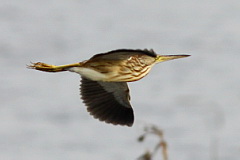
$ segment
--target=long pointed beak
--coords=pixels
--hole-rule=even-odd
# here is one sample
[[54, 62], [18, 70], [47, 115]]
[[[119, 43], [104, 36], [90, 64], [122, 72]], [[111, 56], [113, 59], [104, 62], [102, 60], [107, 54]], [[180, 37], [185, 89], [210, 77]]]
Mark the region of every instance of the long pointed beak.
[[184, 58], [189, 56], [191, 55], [158, 55], [156, 59], [157, 62], [160, 63], [158, 62], [162, 62], [166, 61], [180, 58]]

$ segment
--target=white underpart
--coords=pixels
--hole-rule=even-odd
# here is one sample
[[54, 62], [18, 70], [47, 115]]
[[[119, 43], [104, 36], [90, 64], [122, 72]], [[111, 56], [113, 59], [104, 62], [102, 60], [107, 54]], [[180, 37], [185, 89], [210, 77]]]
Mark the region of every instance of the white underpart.
[[68, 71], [74, 72], [80, 74], [80, 75], [92, 80], [97, 81], [105, 81], [107, 79], [105, 74], [100, 73], [94, 70], [88, 68], [78, 67], [72, 67], [68, 69], [70, 70]]

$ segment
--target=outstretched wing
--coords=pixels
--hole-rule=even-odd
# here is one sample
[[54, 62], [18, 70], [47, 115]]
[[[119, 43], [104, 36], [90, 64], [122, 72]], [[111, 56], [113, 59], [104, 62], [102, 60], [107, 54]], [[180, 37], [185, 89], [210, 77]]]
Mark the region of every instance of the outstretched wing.
[[126, 82], [109, 82], [93, 81], [86, 78], [82, 77], [81, 84], [81, 93], [84, 104], [85, 103], [90, 114], [101, 121], [105, 121], [107, 123], [111, 123], [115, 125], [123, 125], [132, 126], [134, 119], [134, 117], [133, 110], [129, 101], [130, 100], [129, 91], [128, 87]]

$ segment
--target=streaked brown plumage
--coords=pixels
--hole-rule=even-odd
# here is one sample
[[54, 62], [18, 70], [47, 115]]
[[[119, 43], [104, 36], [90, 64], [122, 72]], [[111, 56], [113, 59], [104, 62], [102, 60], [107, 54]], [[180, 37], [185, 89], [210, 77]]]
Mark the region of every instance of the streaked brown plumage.
[[132, 126], [134, 118], [133, 110], [130, 103], [130, 99], [128, 86], [126, 82], [136, 81], [146, 76], [154, 65], [157, 63], [173, 59], [182, 58], [190, 55], [158, 55], [152, 50], [140, 50], [122, 49], [114, 50], [106, 53], [98, 54], [94, 56], [88, 60], [78, 63], [60, 66], [49, 65], [44, 63], [38, 62], [28, 66], [28, 68], [34, 69], [47, 72], [55, 72], [68, 71], [77, 73], [82, 76], [81, 85], [81, 93], [83, 101], [86, 104], [88, 112], [96, 118], [107, 123], [111, 123], [117, 125], [123, 125]]

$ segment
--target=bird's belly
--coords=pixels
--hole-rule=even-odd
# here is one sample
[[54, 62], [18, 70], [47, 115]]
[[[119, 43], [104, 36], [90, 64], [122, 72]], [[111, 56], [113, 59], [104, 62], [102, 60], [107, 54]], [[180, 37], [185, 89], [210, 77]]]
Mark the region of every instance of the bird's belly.
[[149, 72], [151, 68], [152, 67], [148, 66], [144, 68], [141, 68], [143, 69], [136, 71], [132, 71], [130, 68], [122, 70], [118, 69], [111, 69], [111, 71], [105, 73], [105, 72], [98, 71], [90, 68], [80, 67], [75, 67], [69, 68], [69, 71], [77, 73], [86, 78], [96, 81], [100, 81], [115, 82], [127, 82], [136, 81], [141, 79], [146, 76]]
[[73, 67], [69, 69], [69, 71], [77, 73], [86, 78], [96, 81], [106, 81], [107, 77], [106, 74], [101, 73], [89, 68], [79, 67]]

